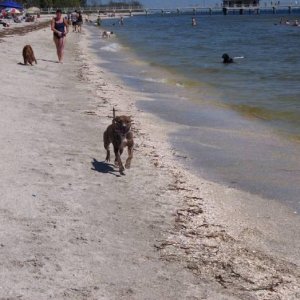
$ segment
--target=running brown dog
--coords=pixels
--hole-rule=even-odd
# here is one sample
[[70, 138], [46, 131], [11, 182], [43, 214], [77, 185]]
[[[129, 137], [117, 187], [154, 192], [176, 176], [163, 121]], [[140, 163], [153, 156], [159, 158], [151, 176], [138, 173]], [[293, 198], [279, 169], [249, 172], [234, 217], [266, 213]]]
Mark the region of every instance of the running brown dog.
[[25, 45], [23, 49], [23, 53], [24, 65], [27, 65], [29, 63], [31, 65], [32, 65], [34, 61], [37, 64], [36, 58], [35, 58], [33, 50], [31, 46], [29, 45]]
[[107, 151], [106, 160], [108, 163], [110, 160], [110, 153], [109, 146], [111, 142], [113, 145], [115, 156], [115, 165], [119, 167], [120, 174], [124, 175], [124, 167], [121, 158], [121, 156], [125, 147], [128, 147], [128, 157], [125, 164], [125, 168], [128, 169], [130, 168], [132, 157], [133, 159], [133, 144], [134, 146], [133, 134], [131, 128], [132, 121], [130, 116], [125, 116], [123, 115], [115, 117], [115, 110], [113, 107], [113, 120], [111, 125], [109, 125], [103, 135], [104, 147]]

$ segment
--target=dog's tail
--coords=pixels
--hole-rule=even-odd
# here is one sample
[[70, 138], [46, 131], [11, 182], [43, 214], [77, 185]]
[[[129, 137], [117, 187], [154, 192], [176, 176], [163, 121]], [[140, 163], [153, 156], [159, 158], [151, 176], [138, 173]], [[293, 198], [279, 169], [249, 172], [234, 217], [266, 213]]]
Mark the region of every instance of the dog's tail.
[[113, 119], [112, 123], [115, 123], [115, 119], [116, 115], [115, 113], [116, 111], [114, 107], [113, 108]]

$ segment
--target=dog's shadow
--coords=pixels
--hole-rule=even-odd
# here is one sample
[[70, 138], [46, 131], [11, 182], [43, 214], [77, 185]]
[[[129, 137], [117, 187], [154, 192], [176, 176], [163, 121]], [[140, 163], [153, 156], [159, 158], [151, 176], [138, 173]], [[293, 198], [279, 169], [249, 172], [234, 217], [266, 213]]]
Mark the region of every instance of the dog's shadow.
[[115, 170], [112, 164], [110, 164], [104, 161], [101, 162], [96, 160], [97, 159], [93, 159], [93, 161], [91, 163], [93, 167], [92, 170], [102, 173], [106, 174], [110, 174], [115, 176], [117, 177], [121, 177], [121, 176], [118, 171]]
[[34, 66], [29, 64], [26, 65], [25, 63], [19, 62], [18, 65], [27, 66]]

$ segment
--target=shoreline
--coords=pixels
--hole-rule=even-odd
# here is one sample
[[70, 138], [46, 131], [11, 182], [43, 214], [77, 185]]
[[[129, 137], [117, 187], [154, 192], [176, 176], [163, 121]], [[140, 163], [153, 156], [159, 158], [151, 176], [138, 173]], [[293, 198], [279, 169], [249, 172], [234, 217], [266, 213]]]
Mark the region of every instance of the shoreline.
[[[147, 50], [147, 41], [151, 40], [147, 26], [148, 20], [138, 18], [128, 22], [125, 27], [115, 28], [107, 21], [108, 30], [114, 30], [115, 36], [111, 39], [97, 44], [99, 50], [107, 60], [106, 64], [110, 63], [112, 73], [121, 78], [124, 85], [143, 90], [152, 98], [158, 101], [149, 102], [141, 97], [138, 107], [178, 126], [178, 131], [173, 133], [170, 140], [174, 147], [187, 156], [186, 162], [202, 177], [208, 180], [231, 186], [260, 196], [267, 199], [276, 199], [289, 206], [299, 213], [300, 209], [298, 180], [300, 167], [298, 163], [299, 143], [291, 140], [288, 133], [289, 124], [282, 124], [282, 129], [276, 125], [276, 121], [261, 120], [259, 116], [238, 112], [228, 102], [235, 102], [228, 93], [227, 83], [231, 86], [226, 75], [228, 68], [219, 63], [211, 63], [211, 56], [208, 65], [219, 74], [224, 74], [224, 89], [217, 87], [220, 75], [215, 80], [216, 84], [211, 85], [213, 79], [201, 65], [194, 66], [199, 74], [191, 72], [190, 76], [185, 76], [190, 68], [188, 63], [185, 71], [180, 71], [180, 64], [176, 62], [175, 58], [184, 59], [184, 52], [168, 55], [161, 49], [162, 43], [157, 38], [158, 49], [150, 45]], [[256, 100], [257, 93], [246, 91], [243, 96], [247, 95], [249, 106], [260, 107]], [[241, 68], [248, 68], [249, 62], [235, 64], [229, 73], [239, 72]], [[288, 111], [292, 105], [282, 97], [283, 111]], [[166, 41], [166, 47], [171, 51], [170, 44], [174, 36]], [[161, 57], [155, 57], [156, 52], [162, 51]], [[142, 29], [136, 30], [134, 24], [139, 24]], [[194, 76], [194, 86], [189, 82]], [[261, 107], [266, 106], [265, 102], [261, 100]], [[172, 61], [175, 65], [172, 73]], [[291, 94], [295, 93], [295, 89], [291, 89]], [[196, 50], [195, 57], [200, 55]], [[297, 125], [293, 130], [297, 133]], [[236, 89], [232, 88], [233, 94]], [[233, 77], [232, 84], [235, 82]]]
[[[182, 260], [181, 256], [188, 256], [182, 249], [189, 249], [182, 240], [184, 235], [187, 240], [192, 237], [186, 244], [191, 244], [190, 248], [196, 248], [193, 240], [196, 236], [202, 238], [203, 232], [195, 233], [195, 226], [203, 226], [209, 231], [216, 231], [219, 226], [221, 233], [225, 229], [229, 244], [235, 238], [238, 245], [240, 242], [263, 254], [261, 260], [269, 259], [268, 255], [262, 253], [266, 252], [270, 255], [275, 255], [284, 259], [288, 257], [299, 267], [300, 262], [298, 258], [300, 253], [299, 234], [299, 216], [294, 214], [293, 209], [275, 200], [270, 204], [270, 200], [221, 184], [211, 182], [191, 173], [188, 166], [184, 167], [182, 160], [178, 166], [176, 157], [180, 158], [180, 154], [168, 142], [169, 133], [176, 132], [176, 125], [172, 122], [165, 120], [137, 108], [135, 114], [142, 114], [142, 119], [147, 119], [148, 134], [154, 136], [159, 142], [159, 148], [154, 141], [155, 151], [151, 155], [153, 164], [157, 167], [172, 169], [173, 183], [169, 188], [179, 193], [180, 197], [184, 199], [175, 214], [175, 230], [166, 240], [156, 247], [162, 252], [162, 256], [167, 260]], [[254, 269], [263, 266], [253, 263], [253, 269], [247, 275], [256, 282], [257, 288], [269, 285], [264, 283], [259, 283], [259, 278], [255, 278]], [[136, 98], [147, 98], [134, 88], [129, 88], [137, 94]], [[120, 83], [115, 76], [110, 74], [106, 80]], [[236, 222], [232, 222], [232, 213], [238, 214]], [[220, 234], [216, 233], [215, 240], [212, 244], [219, 242]], [[230, 253], [232, 249], [225, 254], [232, 258], [238, 253]], [[179, 231], [177, 222], [182, 223], [179, 227], [184, 226]], [[202, 251], [196, 250], [197, 255], [202, 255]], [[207, 209], [206, 214], [202, 216], [203, 209]], [[203, 192], [208, 198], [203, 201]], [[195, 273], [202, 271], [197, 266]], [[278, 236], [274, 239], [267, 236], [270, 235]], [[199, 185], [205, 189], [199, 192]], [[165, 133], [160, 133], [163, 126]], [[267, 293], [259, 297], [267, 297]], [[104, 73], [109, 73], [108, 67]], [[220, 259], [220, 265], [225, 262]], [[152, 140], [149, 147], [154, 145]], [[197, 194], [191, 196], [191, 192]], [[232, 273], [233, 277], [238, 275]], [[189, 267], [189, 260], [186, 265]], [[193, 231], [190, 235], [189, 230]], [[170, 251], [166, 248], [171, 247]], [[245, 287], [240, 286], [241, 290]], [[287, 242], [289, 246], [285, 247]]]
[[[258, 197], [204, 180], [191, 174], [176, 162], [176, 153], [167, 142], [167, 133], [172, 131], [172, 124], [140, 110], [134, 105], [141, 93], [121, 84], [108, 70], [97, 66], [97, 58], [90, 48], [88, 31], [84, 28], [84, 34], [71, 34], [67, 39], [66, 62], [61, 66], [52, 62], [56, 59], [50, 31], [46, 34], [42, 30], [19, 37], [6, 38], [2, 45], [12, 71], [4, 82], [8, 87], [4, 92], [3, 122], [8, 126], [1, 132], [2, 140], [7, 140], [7, 146], [2, 152], [5, 163], [1, 181], [5, 187], [0, 210], [5, 222], [2, 226], [7, 235], [3, 239], [0, 254], [3, 267], [1, 296], [7, 297], [7, 290], [26, 299], [39, 299], [53, 296], [57, 299], [129, 299], [157, 299], [163, 295], [165, 299], [238, 299], [294, 299], [299, 291], [299, 218], [280, 204], [266, 202]], [[123, 113], [133, 115], [136, 144], [132, 168], [119, 178], [113, 168], [100, 162], [105, 157], [101, 139], [102, 132], [109, 123], [113, 105]], [[26, 41], [34, 41], [38, 65], [33, 67], [17, 66], [22, 54], [20, 46]], [[12, 93], [14, 79], [20, 80], [20, 87], [34, 83], [25, 91]], [[14, 159], [16, 165], [11, 166], [11, 152], [22, 145], [22, 152]], [[13, 245], [18, 245], [14, 252], [10, 250]], [[29, 275], [33, 270], [37, 277]], [[12, 119], [16, 123], [10, 128]], [[7, 183], [13, 178], [13, 184]], [[236, 221], [231, 217], [237, 215]]]

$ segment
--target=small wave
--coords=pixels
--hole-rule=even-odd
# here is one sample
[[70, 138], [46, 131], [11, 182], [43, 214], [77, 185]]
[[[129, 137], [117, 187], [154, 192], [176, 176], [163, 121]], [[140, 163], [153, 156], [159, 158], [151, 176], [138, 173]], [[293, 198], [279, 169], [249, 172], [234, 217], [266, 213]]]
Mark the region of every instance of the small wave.
[[167, 81], [167, 80], [163, 78], [159, 78], [145, 77], [140, 77], [129, 75], [123, 75], [123, 77], [131, 79], [134, 79], [142, 81], [157, 83], [166, 83]]
[[166, 83], [167, 81], [166, 79], [162, 78], [154, 78], [148, 77], [150, 78], [145, 78], [144, 80], [149, 82], [160, 83]]
[[100, 48], [102, 50], [109, 52], [117, 52], [121, 49], [120, 45], [116, 43], [112, 43], [112, 44], [107, 45]]
[[202, 83], [198, 81], [186, 79], [178, 81], [178, 79], [169, 79], [168, 82], [169, 84], [174, 85], [181, 88], [196, 88], [202, 86]]

